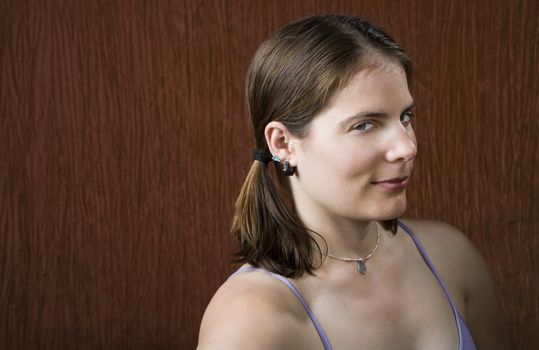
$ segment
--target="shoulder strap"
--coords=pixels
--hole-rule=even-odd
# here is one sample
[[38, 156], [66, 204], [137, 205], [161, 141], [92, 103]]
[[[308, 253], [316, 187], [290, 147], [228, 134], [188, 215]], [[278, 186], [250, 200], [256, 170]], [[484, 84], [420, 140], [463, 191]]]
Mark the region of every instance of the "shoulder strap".
[[266, 273], [280, 281], [288, 287], [294, 294], [301, 303], [306, 311], [322, 341], [325, 350], [331, 350], [332, 348], [328, 338], [318, 320], [308, 305], [303, 298], [298, 290], [291, 281], [284, 277], [278, 274], [274, 273], [262, 268], [250, 267], [243, 267], [234, 272], [229, 278], [234, 276], [240, 273], [251, 271], [261, 271]]
[[410, 236], [427, 265], [437, 280], [448, 300], [452, 310], [457, 328], [459, 340], [459, 349], [463, 349], [463, 335], [462, 324], [461, 320], [463, 321], [446, 287], [436, 269], [434, 265], [428, 256], [426, 251], [417, 237], [410, 228], [403, 223], [399, 219], [398, 223], [406, 233]]

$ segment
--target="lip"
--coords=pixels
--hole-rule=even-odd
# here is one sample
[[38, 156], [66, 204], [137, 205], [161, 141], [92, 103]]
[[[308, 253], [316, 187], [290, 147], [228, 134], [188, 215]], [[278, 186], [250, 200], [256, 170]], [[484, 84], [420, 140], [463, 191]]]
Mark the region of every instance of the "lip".
[[378, 186], [378, 187], [390, 192], [403, 190], [407, 186], [409, 178], [407, 177], [402, 177], [398, 178], [394, 178], [382, 181], [372, 182], [374, 185]]

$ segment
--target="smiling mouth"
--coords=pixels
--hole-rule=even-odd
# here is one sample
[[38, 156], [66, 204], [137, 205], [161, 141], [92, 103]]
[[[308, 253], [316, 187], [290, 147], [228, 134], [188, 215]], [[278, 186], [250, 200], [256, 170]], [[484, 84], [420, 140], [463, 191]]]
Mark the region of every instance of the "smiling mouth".
[[402, 190], [406, 187], [408, 183], [409, 177], [405, 176], [407, 177], [404, 177], [394, 178], [382, 181], [375, 181], [371, 183], [387, 191], [397, 191]]
[[404, 177], [394, 178], [386, 180], [380, 181], [375, 181], [371, 182], [374, 184], [387, 183], [402, 183], [402, 182], [407, 180], [408, 178], [408, 176], [406, 176]]

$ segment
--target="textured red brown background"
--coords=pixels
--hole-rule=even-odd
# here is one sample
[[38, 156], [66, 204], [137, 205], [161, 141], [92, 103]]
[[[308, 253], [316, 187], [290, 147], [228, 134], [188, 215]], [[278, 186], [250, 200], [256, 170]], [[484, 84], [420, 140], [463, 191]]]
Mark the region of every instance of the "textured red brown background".
[[446, 220], [464, 231], [484, 254], [493, 271], [516, 342], [521, 349], [539, 348], [538, 227], [538, 61], [539, 10], [537, 1], [437, 1], [426, 0], [394, 1], [164, 1], [34, 1], [0, 2], [0, 197], [0, 349], [194, 349], [201, 315], [212, 294], [231, 270], [230, 257], [235, 245], [228, 232], [233, 203], [249, 166], [252, 141], [243, 98], [243, 82], [248, 62], [258, 44], [279, 26], [305, 15], [332, 12], [357, 14], [383, 26], [405, 47], [416, 66], [413, 93], [419, 107], [416, 122], [420, 153], [411, 189], [408, 216]]

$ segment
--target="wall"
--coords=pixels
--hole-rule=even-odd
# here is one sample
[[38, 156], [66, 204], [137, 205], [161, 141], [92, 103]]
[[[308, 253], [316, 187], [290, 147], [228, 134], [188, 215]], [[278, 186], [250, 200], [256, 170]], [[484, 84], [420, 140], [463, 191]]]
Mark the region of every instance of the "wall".
[[409, 217], [428, 217], [447, 221], [463, 230], [481, 250], [492, 268], [514, 336], [520, 349], [538, 348], [538, 188], [537, 115], [539, 110], [538, 87], [538, 5], [536, 1], [433, 1], [429, 0], [375, 1], [186, 1], [99, 1], [1, 1], [0, 39], [0, 228], [0, 349], [154, 349], [191, 348], [195, 346], [200, 319], [209, 299], [233, 268], [229, 262], [235, 245], [229, 233], [233, 203], [249, 166], [253, 144], [243, 98], [243, 82], [247, 65], [258, 44], [282, 24], [309, 14], [333, 12], [358, 14], [385, 27], [409, 53], [415, 65], [413, 94], [418, 106], [416, 124], [420, 153], [410, 192]]

